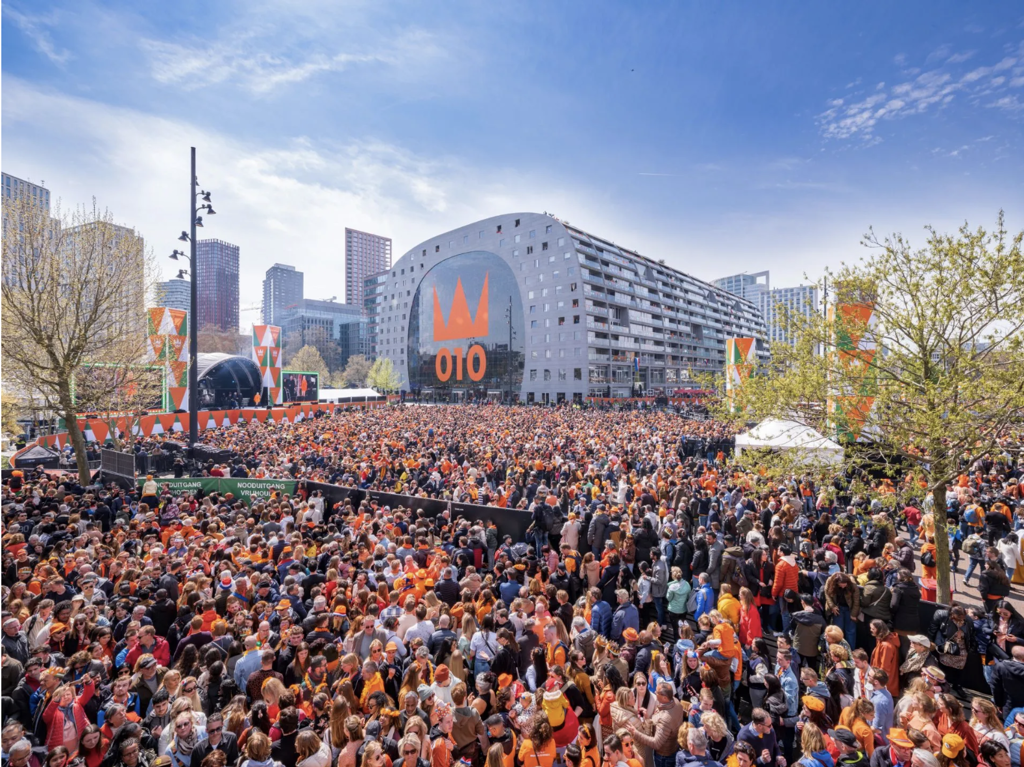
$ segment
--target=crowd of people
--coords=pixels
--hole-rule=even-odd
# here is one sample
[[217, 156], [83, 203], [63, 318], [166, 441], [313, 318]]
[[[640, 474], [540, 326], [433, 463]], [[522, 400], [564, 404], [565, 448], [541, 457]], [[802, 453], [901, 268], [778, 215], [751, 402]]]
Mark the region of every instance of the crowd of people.
[[[1023, 467], [1009, 451], [967, 465], [949, 489], [946, 517], [961, 589], [951, 606], [934, 605], [936, 558], [934, 512], [913, 477], [795, 476], [773, 480], [731, 459], [729, 426], [655, 411], [614, 413], [571, 408], [397, 407], [367, 412], [343, 412], [294, 424], [245, 424], [209, 433], [207, 443], [236, 457], [216, 475], [296, 478], [298, 491], [248, 503], [230, 495], [174, 492], [157, 478], [137, 489], [81, 485], [69, 474], [15, 471], [3, 481], [2, 758], [14, 767], [495, 767], [973, 767], [1019, 767], [1024, 746], [1024, 621], [1012, 603], [1012, 584], [1024, 582], [1020, 542]], [[493, 506], [493, 518], [484, 522], [349, 499], [333, 505], [301, 480]], [[530, 513], [527, 541], [503, 534], [501, 516], [514, 508]], [[962, 589], [976, 575], [979, 600], [961, 599]]]

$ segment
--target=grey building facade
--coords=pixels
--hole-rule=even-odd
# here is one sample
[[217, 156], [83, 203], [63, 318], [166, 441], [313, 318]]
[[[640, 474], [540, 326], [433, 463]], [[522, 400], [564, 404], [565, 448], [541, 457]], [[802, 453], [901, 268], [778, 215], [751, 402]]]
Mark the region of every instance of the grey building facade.
[[412, 248], [392, 266], [383, 282], [369, 322], [377, 356], [391, 359], [402, 378], [402, 387], [428, 398], [453, 400], [489, 398], [551, 403], [584, 399], [588, 396], [619, 397], [696, 388], [696, 373], [723, 370], [726, 337], [757, 337], [759, 356], [767, 360], [764, 323], [757, 305], [544, 213], [511, 213], [480, 221], [434, 237]]
[[43, 186], [18, 178], [6, 173], [0, 173], [0, 187], [4, 196], [11, 199], [19, 199], [24, 198], [30, 200], [32, 204], [43, 208], [48, 215], [50, 211], [50, 191]]
[[274, 264], [266, 273], [263, 283], [262, 314], [263, 324], [275, 325], [279, 326], [288, 308], [296, 305], [304, 298], [304, 274], [291, 265], [279, 264]]
[[153, 306], [189, 311], [191, 299], [191, 283], [187, 280], [176, 278], [157, 283], [154, 287]]

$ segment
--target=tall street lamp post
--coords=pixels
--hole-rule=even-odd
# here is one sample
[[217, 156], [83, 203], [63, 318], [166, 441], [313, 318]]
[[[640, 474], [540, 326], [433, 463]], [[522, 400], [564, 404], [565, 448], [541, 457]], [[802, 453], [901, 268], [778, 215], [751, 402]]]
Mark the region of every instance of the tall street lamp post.
[[[198, 270], [196, 266], [196, 227], [203, 227], [203, 218], [199, 213], [204, 210], [207, 215], [216, 215], [211, 203], [211, 192], [200, 190], [197, 194], [196, 157], [196, 148], [191, 146], [191, 184], [189, 209], [190, 213], [190, 232], [182, 231], [178, 241], [190, 242], [190, 256], [179, 250], [174, 250], [170, 257], [173, 261], [183, 257], [189, 261], [191, 269], [189, 330], [190, 330], [188, 383], [189, 393], [189, 448], [193, 449], [197, 440], [199, 428], [198, 421], [198, 367], [197, 363], [198, 349], [198, 322], [197, 309], [198, 305], [197, 288]], [[204, 204], [196, 207], [197, 198], [201, 198]]]

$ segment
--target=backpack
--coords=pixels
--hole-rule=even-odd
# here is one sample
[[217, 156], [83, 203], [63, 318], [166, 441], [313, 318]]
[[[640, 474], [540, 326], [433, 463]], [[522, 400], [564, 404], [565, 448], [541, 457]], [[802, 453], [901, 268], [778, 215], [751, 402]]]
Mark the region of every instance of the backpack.
[[541, 529], [545, 532], [550, 533], [555, 525], [555, 517], [554, 510], [549, 505], [545, 504], [542, 508], [540, 522]]
[[983, 543], [981, 538], [979, 535], [972, 533], [966, 539], [962, 547], [963, 551], [971, 558], [979, 558], [983, 550]]
[[743, 562], [735, 558], [736, 563], [731, 575], [731, 582], [739, 588], [743, 588], [748, 586], [748, 582], [745, 574], [743, 571]]

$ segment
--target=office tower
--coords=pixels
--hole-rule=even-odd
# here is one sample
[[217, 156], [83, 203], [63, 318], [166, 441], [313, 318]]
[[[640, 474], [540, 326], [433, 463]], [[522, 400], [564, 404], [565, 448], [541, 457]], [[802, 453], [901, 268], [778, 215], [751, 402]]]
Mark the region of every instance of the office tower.
[[761, 298], [770, 288], [769, 270], [751, 274], [746, 273], [734, 275], [712, 281], [712, 284], [750, 301], [756, 305], [760, 304]]
[[176, 278], [157, 283], [154, 287], [153, 306], [167, 308], [190, 311], [191, 291], [191, 284], [188, 280]]
[[795, 344], [796, 340], [786, 316], [800, 316], [809, 317], [820, 310], [818, 288], [814, 286], [802, 286], [772, 289], [761, 297], [761, 310], [765, 320], [769, 342], [773, 344], [782, 343]]
[[304, 277], [303, 272], [297, 271], [294, 266], [282, 264], [275, 264], [267, 271], [263, 285], [262, 318], [264, 324], [280, 326], [283, 318], [283, 312], [289, 307], [295, 306], [303, 299], [304, 293], [303, 283]]
[[217, 239], [197, 240], [196, 247], [196, 261], [193, 278], [198, 276], [197, 291], [197, 318], [199, 331], [209, 326], [222, 330], [237, 333], [239, 329], [239, 246]]
[[392, 255], [392, 240], [388, 238], [352, 229], [345, 228], [345, 276], [346, 282], [345, 303], [359, 307], [362, 312], [364, 292], [364, 282], [367, 277], [390, 268]]
[[282, 312], [280, 324], [287, 344], [297, 348], [307, 345], [316, 347], [332, 372], [343, 368], [349, 355], [365, 353], [366, 333], [366, 323], [361, 321], [360, 307], [338, 303], [333, 300], [316, 300], [304, 298]]
[[377, 325], [377, 320], [384, 298], [384, 289], [388, 275], [388, 271], [383, 271], [368, 277], [364, 280], [363, 316], [367, 319], [366, 341], [365, 354], [371, 359], [375, 359], [377, 355], [377, 339], [375, 332]]
[[17, 199], [23, 196], [31, 199], [33, 203], [42, 206], [48, 215], [50, 211], [50, 191], [44, 187], [7, 174], [3, 172], [0, 176], [0, 185], [2, 185], [3, 195], [8, 198]]
[[580, 401], [587, 397], [630, 397], [637, 393], [697, 388], [696, 373], [724, 371], [726, 337], [754, 337], [759, 360], [767, 361], [764, 321], [756, 304], [543, 213], [510, 213], [463, 226], [424, 241], [403, 255], [385, 275], [371, 321], [370, 337], [375, 340], [377, 357], [392, 359], [404, 389], [446, 399], [508, 399], [548, 403]]

